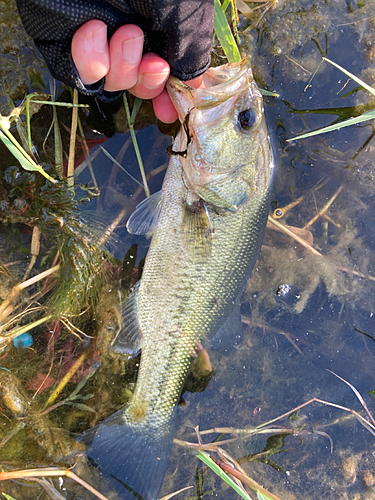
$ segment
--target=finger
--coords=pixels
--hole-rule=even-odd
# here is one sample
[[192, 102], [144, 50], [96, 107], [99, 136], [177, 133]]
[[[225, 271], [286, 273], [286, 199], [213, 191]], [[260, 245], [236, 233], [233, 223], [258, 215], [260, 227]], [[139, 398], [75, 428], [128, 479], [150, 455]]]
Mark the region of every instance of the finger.
[[153, 101], [154, 112], [158, 119], [165, 123], [172, 123], [178, 119], [178, 114], [165, 88], [160, 95], [154, 98]]
[[131, 93], [143, 99], [152, 99], [159, 95], [165, 87], [165, 83], [169, 76], [170, 70], [168, 63], [158, 55], [153, 53], [145, 53], [139, 65], [138, 72], [138, 81], [133, 87], [129, 89]]
[[144, 39], [144, 35], [142, 29], [135, 25], [130, 24], [120, 27], [111, 38], [109, 45], [110, 63], [110, 68], [105, 80], [104, 89], [108, 91], [117, 91], [131, 88], [137, 83], [138, 75], [138, 70], [142, 57]]
[[184, 81], [184, 83], [196, 89], [200, 88], [204, 88], [205, 86], [203, 79], [203, 74], [199, 76], [187, 81]]
[[72, 40], [71, 49], [73, 59], [81, 79], [84, 84], [89, 85], [95, 83], [106, 75], [109, 69], [109, 52], [107, 38], [107, 28], [106, 24], [98, 20], [91, 20], [82, 25], [75, 33]]
[[[178, 119], [178, 114], [165, 88], [160, 95], [154, 98], [153, 101], [154, 112], [158, 119], [165, 123], [172, 123]], [[184, 82], [192, 87], [196, 88], [200, 88], [204, 87], [203, 78], [203, 74], [191, 80]]]

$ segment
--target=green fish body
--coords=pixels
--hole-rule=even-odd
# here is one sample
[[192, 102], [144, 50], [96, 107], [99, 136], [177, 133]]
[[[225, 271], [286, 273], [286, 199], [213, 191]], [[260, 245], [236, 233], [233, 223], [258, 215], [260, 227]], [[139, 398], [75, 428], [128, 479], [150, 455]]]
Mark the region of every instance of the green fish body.
[[204, 77], [206, 88], [196, 90], [171, 77], [166, 87], [179, 114], [182, 127], [174, 142], [172, 155], [161, 191], [142, 202], [129, 219], [127, 227], [130, 232], [152, 236], [141, 280], [133, 290], [124, 308], [125, 326], [118, 341], [127, 344], [131, 350], [142, 349], [141, 362], [135, 392], [128, 406], [102, 423], [88, 454], [103, 469], [109, 472], [127, 486], [120, 491], [120, 498], [156, 500], [163, 480], [173, 439], [175, 409], [198, 342], [208, 340], [218, 333], [238, 328], [234, 321], [239, 321], [239, 299], [257, 258], [263, 238], [269, 209], [273, 171], [273, 158], [264, 115], [262, 97], [254, 81], [249, 64], [246, 60], [208, 70]]

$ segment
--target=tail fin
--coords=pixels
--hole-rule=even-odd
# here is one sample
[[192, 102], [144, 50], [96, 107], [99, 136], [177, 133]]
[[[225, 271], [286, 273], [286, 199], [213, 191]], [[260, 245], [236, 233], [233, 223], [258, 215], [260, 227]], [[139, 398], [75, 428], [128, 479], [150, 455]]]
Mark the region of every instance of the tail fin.
[[[123, 419], [124, 411], [120, 410], [100, 424], [93, 440], [86, 452], [89, 459], [97, 465], [104, 476], [111, 478], [120, 499], [127, 500], [157, 500], [168, 464], [174, 433], [174, 417], [165, 426], [150, 430], [142, 427], [131, 426]], [[90, 433], [82, 438], [85, 443], [88, 439]]]

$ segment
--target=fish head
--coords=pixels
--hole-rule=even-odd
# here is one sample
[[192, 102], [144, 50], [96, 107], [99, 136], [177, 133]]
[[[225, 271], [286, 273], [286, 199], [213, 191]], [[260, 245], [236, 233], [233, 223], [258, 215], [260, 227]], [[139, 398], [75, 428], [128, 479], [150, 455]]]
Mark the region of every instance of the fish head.
[[255, 193], [261, 193], [266, 191], [271, 181], [273, 164], [271, 148], [265, 121], [262, 96], [254, 80], [249, 61], [245, 59], [240, 62], [227, 64], [216, 68], [211, 68], [203, 75], [204, 88], [194, 89], [172, 77], [168, 80], [167, 88], [170, 96], [178, 112], [182, 127], [180, 141], [176, 141], [181, 150], [186, 149], [186, 156], [182, 165], [185, 184], [194, 195], [217, 209], [234, 211]]

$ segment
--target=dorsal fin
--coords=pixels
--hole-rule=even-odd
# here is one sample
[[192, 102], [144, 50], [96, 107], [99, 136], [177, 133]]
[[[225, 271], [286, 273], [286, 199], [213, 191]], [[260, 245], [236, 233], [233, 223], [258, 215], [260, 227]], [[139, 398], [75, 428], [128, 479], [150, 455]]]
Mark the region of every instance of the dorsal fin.
[[162, 206], [162, 191], [158, 191], [141, 202], [136, 208], [128, 220], [126, 226], [128, 231], [133, 234], [151, 236], [156, 227]]

